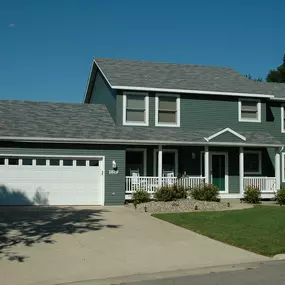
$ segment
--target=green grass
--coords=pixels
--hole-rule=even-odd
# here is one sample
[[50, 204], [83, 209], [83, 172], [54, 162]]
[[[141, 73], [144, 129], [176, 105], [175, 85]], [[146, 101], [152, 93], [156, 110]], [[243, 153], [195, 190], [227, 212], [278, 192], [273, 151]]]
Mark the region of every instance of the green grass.
[[268, 256], [272, 256], [281, 253], [285, 253], [285, 207], [267, 206], [257, 206], [252, 209], [217, 212], [175, 213], [153, 214], [154, 217], [158, 218], [209, 237], [253, 252]]

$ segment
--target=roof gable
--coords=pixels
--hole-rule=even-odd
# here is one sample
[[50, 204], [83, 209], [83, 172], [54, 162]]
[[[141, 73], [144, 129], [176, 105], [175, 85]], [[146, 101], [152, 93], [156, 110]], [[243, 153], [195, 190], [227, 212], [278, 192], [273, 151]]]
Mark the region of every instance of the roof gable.
[[215, 133], [208, 137], [205, 137], [204, 139], [209, 142], [210, 141], [222, 141], [229, 142], [234, 141], [232, 142], [241, 141], [246, 141], [246, 137], [228, 127]]

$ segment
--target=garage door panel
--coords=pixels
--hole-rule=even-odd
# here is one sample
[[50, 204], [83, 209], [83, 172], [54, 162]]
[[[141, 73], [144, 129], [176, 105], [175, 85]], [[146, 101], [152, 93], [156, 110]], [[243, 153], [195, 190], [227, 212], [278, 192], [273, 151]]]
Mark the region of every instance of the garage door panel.
[[[89, 166], [89, 161], [84, 162], [82, 157], [81, 166], [76, 166], [76, 161], [71, 159], [64, 159], [68, 165], [72, 160], [72, 166], [63, 166], [63, 158], [52, 161], [57, 164], [60, 159], [60, 165], [49, 166], [49, 162], [45, 159], [34, 159], [34, 165], [0, 165], [0, 172], [1, 178], [0, 185], [4, 184], [10, 194], [10, 200], [0, 200], [0, 204], [13, 204], [17, 205], [30, 203], [31, 204], [58, 205], [101, 205], [103, 198], [103, 189], [102, 184], [103, 178], [101, 166]], [[12, 198], [16, 191], [20, 197], [22, 193], [22, 200], [18, 198], [13, 203]], [[35, 162], [42, 164], [47, 165], [35, 165]]]

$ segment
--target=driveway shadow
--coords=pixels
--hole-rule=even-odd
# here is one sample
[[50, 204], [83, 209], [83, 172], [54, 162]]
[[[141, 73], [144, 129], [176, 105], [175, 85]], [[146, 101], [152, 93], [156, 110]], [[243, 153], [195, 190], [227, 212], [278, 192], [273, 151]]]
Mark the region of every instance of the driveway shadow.
[[14, 245], [22, 244], [29, 247], [39, 243], [47, 243], [52, 244], [56, 242], [53, 238], [53, 234], [66, 234], [70, 235], [76, 233], [84, 233], [90, 231], [97, 231], [106, 228], [110, 228], [115, 229], [120, 227], [120, 225], [102, 224], [104, 220], [103, 214], [108, 210], [100, 209], [78, 209], [71, 207], [45, 207], [35, 206], [11, 207], [0, 207], [0, 259], [7, 258], [12, 261], [16, 261], [23, 262], [29, 256], [23, 256], [14, 251]]

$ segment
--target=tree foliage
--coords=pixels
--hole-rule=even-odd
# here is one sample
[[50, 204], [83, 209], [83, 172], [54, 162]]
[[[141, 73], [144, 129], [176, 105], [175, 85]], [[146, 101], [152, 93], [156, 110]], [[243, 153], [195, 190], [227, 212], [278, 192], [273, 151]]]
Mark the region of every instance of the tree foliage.
[[267, 76], [266, 81], [269, 82], [285, 83], [285, 55], [284, 53], [283, 59], [283, 63], [279, 66], [278, 66], [276, 70], [270, 70]]
[[254, 78], [253, 78], [251, 74], [247, 74], [246, 76], [245, 74], [245, 77], [251, 80], [258, 82], [263, 82], [263, 81], [262, 77]]

